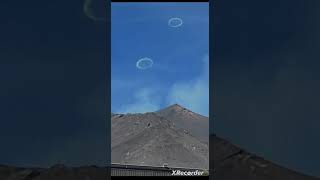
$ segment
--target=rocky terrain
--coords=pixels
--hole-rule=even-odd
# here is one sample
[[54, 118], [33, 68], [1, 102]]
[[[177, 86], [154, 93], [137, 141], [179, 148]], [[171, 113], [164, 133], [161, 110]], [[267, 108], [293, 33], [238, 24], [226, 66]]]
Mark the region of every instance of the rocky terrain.
[[[208, 143], [209, 131], [208, 126], [203, 126], [208, 123], [208, 117], [206, 119], [202, 116], [192, 112], [178, 105], [174, 105], [160, 111], [142, 114], [114, 114], [112, 117], [112, 131], [111, 135], [112, 139], [112, 163], [121, 164], [156, 166], [162, 166], [165, 164], [172, 167], [180, 167], [206, 169], [209, 169], [209, 154]], [[186, 119], [186, 124], [183, 124], [183, 119]], [[200, 138], [204, 141], [208, 142], [201, 142]], [[203, 127], [202, 131], [198, 130]], [[196, 127], [199, 123], [200, 127]]]
[[193, 112], [177, 104], [168, 107], [164, 109], [157, 111], [156, 114], [171, 120], [172, 122], [178, 130], [182, 130], [190, 132], [190, 134], [194, 136], [202, 142], [204, 143], [208, 143], [209, 141], [209, 121], [208, 117], [203, 116], [199, 114]]
[[[185, 108], [176, 104], [167, 108], [154, 112], [139, 114], [112, 114], [112, 162], [116, 164], [126, 164], [146, 166], [162, 166], [165, 164], [172, 167], [201, 168], [208, 169], [209, 164], [208, 143], [209, 129], [208, 118], [192, 112]], [[210, 138], [210, 146], [212, 149], [210, 155], [211, 164], [210, 170], [211, 175], [217, 180], [315, 180], [319, 178], [312, 177], [287, 169], [255, 155], [230, 143], [230, 142], [213, 134]], [[63, 165], [56, 165], [50, 168], [23, 168], [0, 165], [0, 180], [100, 180], [105, 180], [109, 174], [106, 167], [87, 166], [79, 167], [67, 167]]]
[[313, 180], [320, 179], [314, 177], [308, 176], [288, 169], [277, 165], [273, 163], [255, 155], [244, 150], [219, 137], [212, 135], [210, 138], [210, 146], [214, 148], [210, 155], [214, 165], [212, 169], [213, 173], [214, 179], [221, 180]]

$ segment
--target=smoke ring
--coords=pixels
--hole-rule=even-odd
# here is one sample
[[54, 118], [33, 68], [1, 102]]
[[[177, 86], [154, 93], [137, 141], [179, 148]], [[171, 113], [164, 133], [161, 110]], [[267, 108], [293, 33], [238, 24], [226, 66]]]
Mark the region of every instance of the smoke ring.
[[150, 58], [147, 57], [139, 59], [136, 63], [136, 67], [139, 69], [143, 69], [142, 70], [150, 68], [153, 66], [153, 60]]
[[181, 18], [174, 17], [176, 18], [170, 18], [168, 22], [168, 24], [170, 27], [174, 27], [174, 28], [182, 26], [183, 22]]

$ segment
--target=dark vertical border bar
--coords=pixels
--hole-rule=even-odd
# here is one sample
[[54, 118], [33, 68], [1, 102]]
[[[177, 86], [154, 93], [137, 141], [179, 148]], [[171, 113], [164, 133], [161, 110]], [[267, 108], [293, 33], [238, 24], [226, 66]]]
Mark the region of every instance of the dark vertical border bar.
[[107, 163], [106, 161], [107, 167], [107, 179], [111, 179], [111, 0], [107, 0], [106, 2], [105, 0], [106, 12], [106, 40], [106, 62], [105, 60], [106, 74], [107, 81], [106, 84], [106, 95], [107, 93], [106, 102], [106, 118], [105, 123], [106, 121], [107, 144], [106, 142], [107, 148]]
[[214, 70], [213, 72], [214, 66], [214, 61], [213, 57], [214, 47], [215, 46], [214, 41], [214, 33], [213, 29], [214, 23], [214, 2], [216, 1], [210, 0], [209, 3], [209, 179], [212, 180], [214, 179], [214, 156], [213, 137], [213, 133], [214, 113], [215, 108], [214, 97]]

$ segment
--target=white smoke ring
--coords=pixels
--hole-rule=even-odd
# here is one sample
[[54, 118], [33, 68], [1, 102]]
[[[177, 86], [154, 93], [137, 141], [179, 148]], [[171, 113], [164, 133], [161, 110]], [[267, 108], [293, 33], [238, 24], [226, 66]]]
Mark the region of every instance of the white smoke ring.
[[181, 18], [176, 18], [178, 17], [169, 19], [168, 24], [168, 26], [176, 28], [177, 27], [179, 27], [183, 25], [183, 22]]
[[[136, 67], [139, 69], [144, 69], [142, 70], [150, 68], [153, 66], [153, 60], [150, 58], [144, 57], [146, 58], [143, 58], [139, 59], [136, 63]], [[141, 63], [146, 63], [146, 65], [144, 65]]]

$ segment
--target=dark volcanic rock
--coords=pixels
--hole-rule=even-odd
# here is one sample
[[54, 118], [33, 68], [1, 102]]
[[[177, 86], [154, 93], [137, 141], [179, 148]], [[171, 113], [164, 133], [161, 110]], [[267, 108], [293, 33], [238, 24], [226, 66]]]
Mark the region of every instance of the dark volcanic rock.
[[216, 136], [212, 136], [210, 139], [210, 143], [213, 148], [214, 146], [212, 155], [214, 160], [214, 166], [213, 173], [214, 179], [221, 180], [314, 180], [319, 179], [309, 176], [303, 175], [272, 163], [264, 159], [253, 154], [249, 153], [244, 150], [233, 145], [227, 141], [220, 138]]
[[32, 168], [26, 169], [28, 168], [21, 168], [6, 166], [1, 166], [0, 164], [0, 179], [3, 180], [30, 180], [34, 177], [38, 175], [42, 172], [43, 169], [37, 168]]

